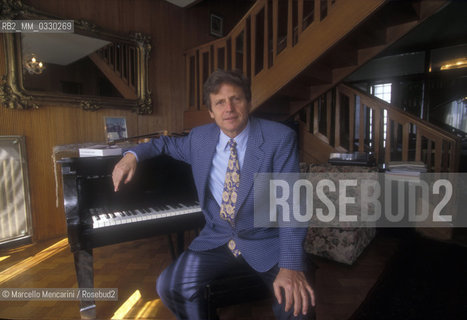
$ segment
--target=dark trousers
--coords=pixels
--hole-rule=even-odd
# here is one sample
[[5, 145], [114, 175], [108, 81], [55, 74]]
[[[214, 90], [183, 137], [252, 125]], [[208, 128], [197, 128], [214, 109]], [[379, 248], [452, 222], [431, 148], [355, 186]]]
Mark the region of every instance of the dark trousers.
[[[156, 284], [157, 291], [162, 301], [177, 317], [177, 319], [207, 319], [207, 302], [204, 295], [204, 287], [212, 280], [226, 276], [238, 275], [250, 273], [257, 273], [273, 293], [273, 288], [272, 284], [279, 270], [277, 266], [266, 272], [260, 273], [251, 268], [241, 256], [235, 258], [226, 246], [223, 246], [215, 249], [204, 251], [194, 251], [188, 250], [181, 254], [179, 258], [161, 273]], [[293, 317], [293, 308], [286, 313], [283, 305], [279, 305], [274, 297], [273, 311], [277, 319], [304, 319], [303, 317]]]

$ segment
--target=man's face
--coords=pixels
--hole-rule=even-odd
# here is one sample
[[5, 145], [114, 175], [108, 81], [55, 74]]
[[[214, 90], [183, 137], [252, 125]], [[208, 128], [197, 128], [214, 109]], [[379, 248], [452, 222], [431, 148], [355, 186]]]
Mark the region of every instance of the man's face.
[[240, 87], [226, 83], [221, 85], [218, 92], [210, 94], [211, 106], [211, 110], [209, 113], [211, 117], [225, 134], [231, 138], [235, 137], [246, 127], [248, 120], [248, 116], [250, 108], [250, 104], [246, 99], [243, 91]]

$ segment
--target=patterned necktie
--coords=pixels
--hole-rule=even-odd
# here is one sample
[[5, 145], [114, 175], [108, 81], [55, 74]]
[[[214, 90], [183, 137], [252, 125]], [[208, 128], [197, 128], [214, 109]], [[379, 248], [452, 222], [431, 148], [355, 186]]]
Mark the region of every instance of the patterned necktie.
[[[230, 155], [226, 172], [224, 187], [222, 195], [222, 201], [221, 205], [220, 214], [221, 218], [229, 222], [233, 228], [234, 224], [235, 212], [235, 207], [237, 199], [237, 193], [239, 188], [240, 170], [238, 157], [236, 147], [236, 142], [231, 138], [228, 143], [230, 150]], [[231, 239], [228, 244], [229, 248], [235, 256], [240, 255], [240, 251], [236, 247], [235, 240]]]

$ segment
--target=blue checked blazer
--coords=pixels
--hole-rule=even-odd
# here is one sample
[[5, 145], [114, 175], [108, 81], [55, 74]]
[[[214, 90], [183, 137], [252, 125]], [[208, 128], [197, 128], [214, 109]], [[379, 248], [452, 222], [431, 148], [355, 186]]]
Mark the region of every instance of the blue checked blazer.
[[220, 218], [220, 208], [209, 190], [208, 181], [212, 162], [219, 136], [219, 127], [214, 123], [209, 124], [192, 129], [188, 136], [182, 137], [168, 137], [164, 136], [136, 146], [132, 151], [136, 153], [140, 161], [163, 153], [171, 156], [176, 159], [184, 161], [191, 165], [198, 196], [206, 221], [206, 225], [190, 245], [190, 250], [201, 251], [215, 248], [227, 243], [230, 239], [234, 239], [245, 260], [256, 270], [260, 272], [265, 272], [277, 264], [282, 268], [304, 271], [304, 259], [303, 242], [306, 232], [306, 228], [254, 228], [254, 190], [253, 185], [255, 173], [268, 172], [299, 172], [299, 165], [296, 135], [294, 131], [284, 125], [274, 122], [250, 117], [250, 130], [241, 175], [236, 210], [235, 224], [233, 228], [228, 222]]

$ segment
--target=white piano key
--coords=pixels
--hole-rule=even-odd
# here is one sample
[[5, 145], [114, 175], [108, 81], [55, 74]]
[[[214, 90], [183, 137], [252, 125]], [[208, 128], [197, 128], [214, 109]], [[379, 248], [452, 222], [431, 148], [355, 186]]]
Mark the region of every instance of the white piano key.
[[117, 211], [101, 208], [90, 209], [90, 213], [92, 214], [93, 228], [103, 228], [118, 225], [129, 224], [133, 223], [165, 218], [193, 213], [201, 211], [199, 203], [179, 203], [172, 205], [167, 205], [154, 207], [150, 207], [143, 209], [137, 209]]

